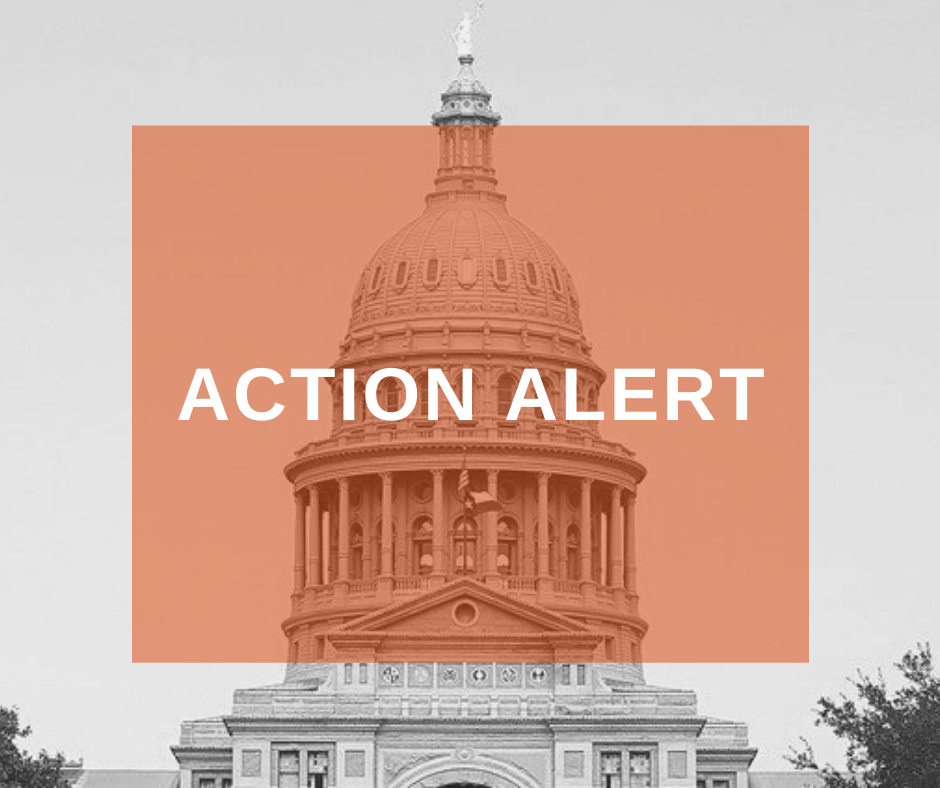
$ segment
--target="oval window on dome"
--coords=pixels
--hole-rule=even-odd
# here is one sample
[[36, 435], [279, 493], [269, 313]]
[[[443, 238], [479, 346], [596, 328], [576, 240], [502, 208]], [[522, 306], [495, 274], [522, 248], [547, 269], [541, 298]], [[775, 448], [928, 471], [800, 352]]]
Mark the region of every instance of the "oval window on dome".
[[495, 259], [494, 269], [494, 273], [496, 284], [504, 286], [509, 284], [509, 275], [508, 266], [504, 258], [500, 257]]
[[397, 266], [395, 277], [395, 283], [398, 288], [403, 287], [407, 281], [408, 269], [408, 265], [407, 261], [400, 261]]
[[459, 284], [465, 287], [469, 287], [473, 285], [476, 280], [477, 274], [477, 263], [471, 256], [465, 255], [460, 260], [458, 264], [457, 277]]
[[438, 258], [430, 258], [425, 262], [424, 277], [425, 285], [429, 287], [435, 287], [439, 284], [441, 276], [441, 266]]
[[532, 288], [538, 287], [538, 272], [535, 264], [531, 261], [526, 261], [526, 273], [528, 285]]
[[562, 285], [560, 277], [557, 269], [552, 265], [551, 269], [553, 289], [558, 294], [562, 293]]
[[370, 290], [374, 292], [379, 286], [381, 282], [382, 272], [382, 268], [381, 263], [375, 267], [372, 276], [370, 286]]

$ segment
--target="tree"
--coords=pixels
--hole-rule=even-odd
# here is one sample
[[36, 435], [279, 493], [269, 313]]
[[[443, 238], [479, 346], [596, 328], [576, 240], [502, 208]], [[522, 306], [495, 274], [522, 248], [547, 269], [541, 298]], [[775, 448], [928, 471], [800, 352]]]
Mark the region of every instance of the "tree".
[[918, 645], [916, 649], [907, 653], [896, 666], [904, 681], [896, 691], [890, 692], [880, 671], [875, 679], [859, 672], [858, 677], [849, 680], [857, 700], [842, 694], [837, 699], [822, 697], [815, 708], [815, 726], [826, 726], [845, 743], [847, 773], [840, 773], [831, 764], [819, 767], [810, 743], [804, 738], [800, 749], [792, 748], [788, 759], [796, 768], [817, 770], [823, 778], [826, 788], [856, 788], [860, 785], [870, 788], [937, 788], [940, 784], [940, 678], [934, 675], [930, 645]]
[[17, 707], [7, 708], [0, 706], [0, 788], [56, 788], [59, 783], [64, 757], [61, 753], [51, 756], [44, 750], [34, 757], [18, 747], [17, 740], [30, 736], [31, 730], [29, 726], [21, 727]]

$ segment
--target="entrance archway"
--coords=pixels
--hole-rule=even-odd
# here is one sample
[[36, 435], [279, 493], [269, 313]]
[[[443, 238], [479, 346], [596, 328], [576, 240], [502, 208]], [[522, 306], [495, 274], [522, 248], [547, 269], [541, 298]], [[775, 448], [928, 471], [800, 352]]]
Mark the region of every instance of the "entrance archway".
[[418, 769], [401, 781], [402, 788], [540, 788], [529, 776], [512, 767], [495, 768], [491, 764], [468, 765]]

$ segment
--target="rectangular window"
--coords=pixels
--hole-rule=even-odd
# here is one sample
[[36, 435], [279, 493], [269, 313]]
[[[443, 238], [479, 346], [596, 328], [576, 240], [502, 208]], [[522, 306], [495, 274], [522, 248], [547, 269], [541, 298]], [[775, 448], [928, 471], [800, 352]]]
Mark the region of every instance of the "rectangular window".
[[278, 788], [299, 788], [300, 784], [300, 760], [298, 751], [283, 751], [278, 753]]
[[650, 753], [646, 752], [635, 753], [630, 753], [629, 762], [629, 788], [651, 788], [652, 784], [651, 779], [651, 758]]
[[325, 751], [313, 751], [308, 754], [308, 788], [326, 788], [327, 784], [327, 776], [329, 772], [329, 753]]
[[566, 686], [570, 684], [571, 679], [570, 672], [570, 664], [561, 664], [561, 684]]
[[622, 784], [621, 776], [622, 768], [622, 757], [620, 752], [603, 752], [600, 756], [600, 769], [603, 788], [621, 788]]
[[714, 788], [730, 788], [730, 780], [724, 779], [719, 780], [714, 780], [712, 784]]
[[577, 681], [578, 685], [586, 685], [586, 664], [577, 664]]
[[344, 668], [344, 680], [346, 684], [351, 684], [353, 680], [353, 663], [345, 663]]
[[368, 663], [360, 663], [359, 668], [359, 683], [362, 684], [368, 683]]
[[215, 778], [199, 778], [198, 784], [200, 788], [215, 788]]
[[230, 778], [223, 778], [221, 781], [221, 788], [232, 788], [232, 779]]

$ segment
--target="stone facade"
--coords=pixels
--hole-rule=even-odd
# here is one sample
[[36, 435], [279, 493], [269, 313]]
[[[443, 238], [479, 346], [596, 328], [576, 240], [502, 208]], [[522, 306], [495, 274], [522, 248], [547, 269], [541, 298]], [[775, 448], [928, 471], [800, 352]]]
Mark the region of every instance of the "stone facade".
[[[276, 686], [236, 691], [231, 713], [223, 718], [185, 723], [176, 748], [184, 788], [321, 788], [444, 788], [448, 786], [503, 788], [672, 787], [745, 788], [753, 754], [744, 726], [700, 716], [693, 693], [645, 685], [642, 667], [643, 622], [637, 593], [636, 500], [645, 470], [629, 449], [601, 438], [596, 421], [565, 421], [566, 369], [575, 369], [578, 411], [595, 411], [604, 376], [583, 333], [574, 281], [548, 244], [511, 216], [497, 186], [492, 144], [499, 119], [466, 54], [433, 122], [441, 133], [438, 177], [423, 214], [383, 244], [360, 276], [333, 381], [333, 427], [329, 438], [300, 448], [286, 470], [296, 501], [294, 588], [284, 630], [288, 643], [286, 681]], [[392, 423], [372, 416], [363, 405], [371, 373], [389, 367], [407, 370], [418, 383], [419, 400], [412, 414]], [[459, 396], [463, 368], [473, 369], [473, 420], [459, 420], [443, 398], [439, 420], [428, 419], [427, 370], [440, 368]], [[529, 414], [510, 422], [506, 414], [524, 369], [538, 368], [556, 419]], [[502, 509], [477, 516], [458, 491], [465, 470], [473, 490], [487, 491]], [[385, 411], [399, 411], [405, 391], [389, 378], [375, 392]], [[353, 385], [354, 418], [343, 418], [344, 385]], [[340, 370], [355, 370], [351, 383]]]

